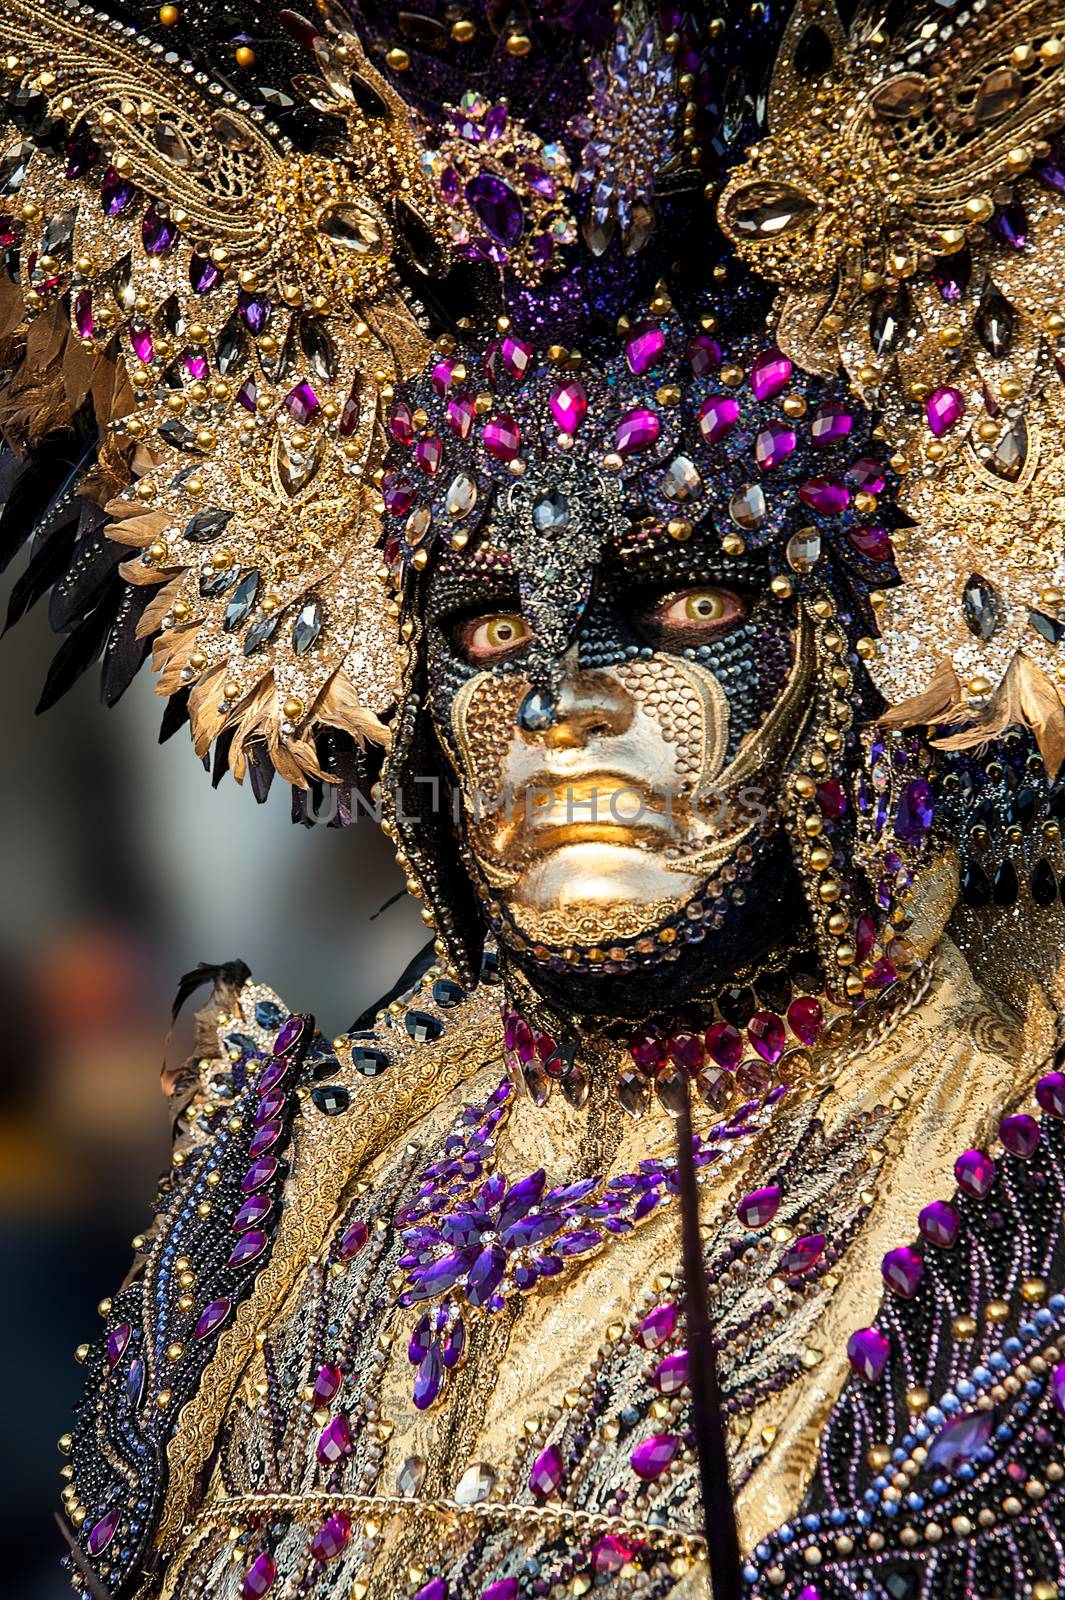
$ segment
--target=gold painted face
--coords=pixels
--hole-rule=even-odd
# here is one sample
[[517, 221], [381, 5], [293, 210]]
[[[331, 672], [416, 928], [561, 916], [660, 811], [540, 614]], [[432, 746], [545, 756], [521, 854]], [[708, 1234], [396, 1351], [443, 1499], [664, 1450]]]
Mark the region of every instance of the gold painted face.
[[[660, 652], [598, 670], [581, 669], [576, 646], [568, 653], [552, 726], [534, 732], [519, 725], [517, 712], [530, 686], [520, 672], [494, 673], [489, 665], [520, 650], [529, 633], [520, 614], [501, 613], [467, 622], [462, 643], [469, 663], [487, 663], [465, 682], [450, 705], [450, 745], [458, 754], [470, 852], [485, 890], [517, 931], [532, 943], [584, 948], [649, 935], [703, 895], [719, 896], [773, 808], [766, 773], [793, 739], [802, 714], [809, 653], [801, 633], [784, 687], [766, 718], [737, 744], [730, 740], [730, 700], [714, 671], [686, 657]], [[678, 623], [712, 624], [721, 591], [694, 590], [674, 600]]]

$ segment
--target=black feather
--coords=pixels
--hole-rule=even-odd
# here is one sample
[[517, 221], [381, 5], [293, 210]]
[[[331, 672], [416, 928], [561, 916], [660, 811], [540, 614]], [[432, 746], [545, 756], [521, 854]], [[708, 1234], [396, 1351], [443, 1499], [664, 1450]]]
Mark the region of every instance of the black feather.
[[53, 706], [102, 652], [113, 624], [114, 612], [123, 583], [116, 571], [95, 609], [69, 633], [51, 663], [36, 710], [39, 715]]
[[108, 538], [105, 529], [106, 519], [101, 509], [86, 500], [83, 504], [78, 530], [79, 536], [70, 565], [53, 590], [49, 606], [49, 623], [56, 632], [64, 632], [93, 608], [114, 567], [130, 554], [129, 550]]
[[53, 532], [39, 547], [23, 573], [12, 589], [3, 632], [9, 630], [62, 578], [72, 560], [77, 538], [77, 510], [73, 507], [73, 520], [66, 526]]
[[176, 1019], [182, 1008], [191, 995], [208, 983], [223, 982], [234, 987], [241, 987], [251, 976], [251, 969], [240, 959], [220, 964], [201, 963], [180, 979], [172, 1007], [172, 1021]]
[[66, 498], [71, 496], [80, 480], [95, 462], [99, 442], [95, 427], [84, 423], [74, 429], [51, 434], [20, 459], [17, 474], [8, 487], [0, 517], [0, 573], [6, 568], [20, 548], [47, 526], [48, 519]]
[[137, 638], [137, 627], [154, 591], [148, 587], [123, 584], [105, 647], [101, 671], [101, 701], [109, 708], [115, 705], [130, 685], [150, 651], [152, 641], [148, 638]]
[[165, 743], [189, 721], [189, 689], [180, 689], [169, 697], [161, 722], [158, 740], [160, 744]]
[[212, 776], [212, 787], [217, 788], [229, 769], [228, 764], [229, 755], [235, 732], [235, 728], [229, 728], [223, 730], [215, 742]]
[[262, 805], [267, 800], [276, 770], [270, 757], [267, 740], [260, 735], [246, 740], [243, 749], [246, 760], [249, 783], [256, 802]]

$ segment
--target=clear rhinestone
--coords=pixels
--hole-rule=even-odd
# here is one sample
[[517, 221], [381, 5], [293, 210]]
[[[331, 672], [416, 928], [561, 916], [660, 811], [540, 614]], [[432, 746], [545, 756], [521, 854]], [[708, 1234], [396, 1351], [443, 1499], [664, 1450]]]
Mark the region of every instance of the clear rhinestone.
[[469, 1467], [459, 1480], [454, 1493], [454, 1500], [461, 1505], [470, 1505], [479, 1503], [487, 1499], [491, 1493], [496, 1481], [496, 1472], [492, 1466], [482, 1461]]
[[569, 499], [555, 488], [538, 497], [532, 508], [532, 521], [538, 531], [544, 533], [555, 533], [564, 531], [571, 523], [571, 511]]
[[417, 1495], [424, 1481], [427, 1469], [427, 1462], [415, 1454], [406, 1458], [399, 1470], [396, 1481], [397, 1493], [404, 1498], [411, 1498]]

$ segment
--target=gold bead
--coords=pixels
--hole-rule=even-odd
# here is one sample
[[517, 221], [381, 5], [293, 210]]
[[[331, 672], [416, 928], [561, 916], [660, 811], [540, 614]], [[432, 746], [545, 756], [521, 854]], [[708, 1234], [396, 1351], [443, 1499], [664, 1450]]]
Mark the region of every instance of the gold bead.
[[985, 1311], [988, 1321], [995, 1324], [1002, 1323], [1009, 1319], [1010, 1311], [1009, 1303], [1003, 1300], [997, 1299], [988, 1302]]
[[305, 709], [303, 700], [296, 696], [290, 696], [285, 701], [282, 708], [285, 719], [291, 722], [299, 721], [302, 717]]
[[168, 1347], [167, 1354], [168, 1358], [171, 1362], [175, 1362], [179, 1360], [183, 1353], [183, 1345], [175, 1342]]
[[907, 1408], [914, 1413], [918, 1413], [926, 1409], [930, 1400], [929, 1391], [922, 1387], [915, 1387], [907, 1392], [906, 1397]]
[[471, 21], [462, 19], [453, 23], [451, 27], [451, 36], [457, 43], [467, 43], [473, 40], [476, 34], [476, 27]]
[[65, 1455], [70, 1453], [73, 1441], [71, 1433], [65, 1433], [58, 1441], [58, 1450]]
[[771, 581], [770, 587], [773, 594], [780, 598], [789, 598], [793, 592], [793, 585], [791, 579], [782, 574], [778, 574]]
[[100, 1301], [97, 1308], [99, 1316], [106, 1318], [110, 1313], [112, 1309], [112, 1300], [108, 1297]]
[[957, 1338], [964, 1340], [972, 1339], [977, 1331], [977, 1322], [972, 1316], [964, 1315], [954, 1319], [953, 1330]]
[[410, 58], [408, 52], [400, 47], [394, 47], [386, 53], [386, 62], [390, 69], [398, 72], [407, 70], [410, 65]]
[[156, 1405], [160, 1410], [164, 1410], [170, 1403], [172, 1397], [171, 1392], [167, 1389], [159, 1391], [156, 1397]]
[[193, 1308], [195, 1303], [192, 1296], [186, 1294], [179, 1297], [177, 1304], [180, 1311], [185, 1313], [190, 1312]]
[[161, 7], [158, 14], [160, 23], [166, 27], [173, 27], [179, 20], [180, 14], [179, 9], [176, 5], [170, 4], [166, 4]]
[[667, 524], [667, 535], [678, 542], [683, 542], [690, 538], [693, 530], [691, 522], [687, 519], [681, 518], [671, 518]]
[[255, 64], [256, 57], [253, 49], [245, 44], [237, 47], [235, 54], [235, 60], [237, 65], [242, 68], [249, 68]]
[[1046, 1284], [1044, 1280], [1036, 1278], [1029, 1278], [1022, 1281], [1021, 1292], [1023, 1298], [1030, 1303], [1039, 1303], [1046, 1297]]

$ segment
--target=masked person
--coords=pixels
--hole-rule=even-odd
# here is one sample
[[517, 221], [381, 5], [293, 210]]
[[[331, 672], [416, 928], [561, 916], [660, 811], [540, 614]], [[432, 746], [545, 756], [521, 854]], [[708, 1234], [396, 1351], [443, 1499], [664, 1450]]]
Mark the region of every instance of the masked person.
[[[387, 1002], [333, 1039], [234, 964], [217, 970], [192, 1061], [174, 1084], [174, 1158], [126, 1286], [104, 1303], [62, 1490], [75, 1586], [96, 1596], [494, 1600], [585, 1594], [932, 1597], [1059, 1594], [1065, 1454], [1062, 1072], [1058, 1070], [1063, 715], [1059, 245], [1065, 180], [1054, 144], [1065, 46], [1048, 2], [837, 15], [818, 3], [721, 14], [571, 7], [293, 12], [102, 14], [13, 0], [2, 23], [11, 132], [0, 165], [8, 207], [8, 542], [36, 541], [16, 609], [53, 585], [52, 619], [66, 634], [44, 700], [102, 652], [105, 699], [120, 695], [151, 644], [168, 721], [264, 798], [276, 773], [295, 788], [298, 812], [377, 810], [435, 939]], [[755, 91], [769, 51], [778, 57], [768, 98]]]

